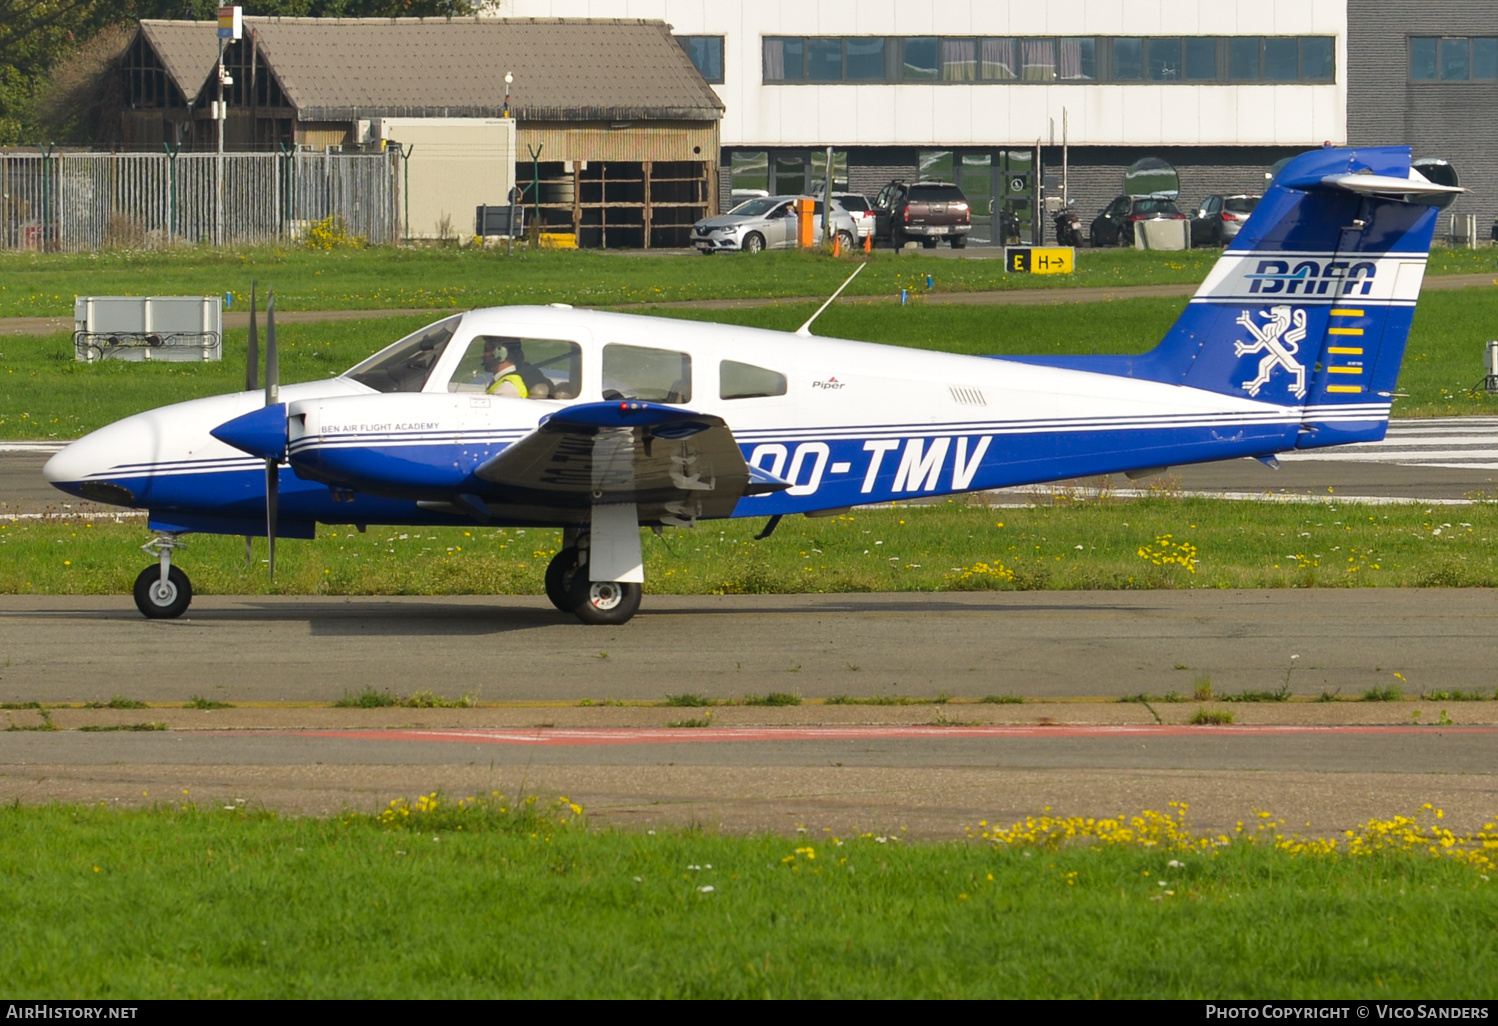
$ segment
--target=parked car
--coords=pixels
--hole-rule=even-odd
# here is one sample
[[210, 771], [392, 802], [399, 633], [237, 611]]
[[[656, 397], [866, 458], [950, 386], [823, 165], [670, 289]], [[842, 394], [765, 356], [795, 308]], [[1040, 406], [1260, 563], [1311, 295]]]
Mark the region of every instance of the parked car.
[[1089, 233], [1092, 247], [1115, 246], [1131, 246], [1134, 242], [1134, 224], [1140, 221], [1160, 219], [1185, 220], [1185, 216], [1171, 200], [1154, 197], [1139, 197], [1121, 196], [1114, 199], [1092, 222]]
[[1223, 246], [1237, 235], [1242, 223], [1246, 221], [1262, 197], [1258, 195], [1212, 195], [1204, 199], [1191, 218], [1191, 245]]
[[874, 205], [876, 239], [887, 239], [897, 251], [909, 240], [919, 238], [925, 248], [933, 248], [944, 238], [955, 248], [965, 248], [971, 227], [971, 211], [967, 199], [958, 186], [949, 182], [930, 180], [907, 183], [897, 180], [884, 187], [877, 196]]
[[873, 205], [864, 194], [841, 192], [833, 194], [833, 198], [853, 219], [857, 229], [854, 241], [861, 245], [866, 238], [875, 232], [875, 215]]
[[[690, 243], [704, 256], [725, 251], [759, 252], [766, 249], [795, 248], [798, 244], [798, 217], [792, 204], [801, 197], [791, 196], [755, 197], [735, 207], [726, 214], [702, 219], [694, 224]], [[853, 248], [858, 225], [835, 198], [832, 202], [832, 224], [844, 249]], [[817, 199], [814, 206], [814, 246], [822, 243], [822, 203]]]

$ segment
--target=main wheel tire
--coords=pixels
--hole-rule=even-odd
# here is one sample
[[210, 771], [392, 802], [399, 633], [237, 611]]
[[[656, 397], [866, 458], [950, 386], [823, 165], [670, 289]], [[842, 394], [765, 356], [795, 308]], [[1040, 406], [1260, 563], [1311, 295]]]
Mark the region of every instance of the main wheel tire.
[[572, 611], [582, 623], [590, 625], [620, 625], [632, 618], [638, 610], [642, 595], [641, 585], [637, 583], [615, 582], [590, 582], [585, 573], [574, 574], [568, 591], [574, 603]]
[[966, 247], [967, 243], [967, 236], [962, 235], [952, 236], [950, 242], [952, 249], [962, 249]]
[[743, 251], [750, 253], [757, 253], [762, 252], [765, 248], [765, 241], [763, 236], [756, 232], [752, 232], [745, 237], [742, 244]]
[[573, 579], [578, 569], [579, 550], [574, 546], [570, 546], [559, 551], [550, 562], [545, 573], [545, 590], [548, 598], [559, 611], [569, 613], [573, 611], [572, 601], [569, 590]]
[[155, 619], [168, 619], [180, 617], [190, 604], [192, 597], [192, 588], [188, 576], [176, 566], [169, 567], [168, 581], [162, 585], [159, 564], [148, 567], [139, 574], [134, 585], [133, 594], [137, 607], [145, 617]]

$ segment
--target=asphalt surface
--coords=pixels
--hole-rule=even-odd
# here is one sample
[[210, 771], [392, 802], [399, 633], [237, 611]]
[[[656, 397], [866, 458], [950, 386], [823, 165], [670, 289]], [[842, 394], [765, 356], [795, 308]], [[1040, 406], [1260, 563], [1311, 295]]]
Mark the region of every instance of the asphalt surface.
[[199, 597], [180, 621], [146, 621], [127, 596], [72, 597], [0, 596], [0, 701], [87, 702], [123, 695], [147, 702], [183, 702], [197, 695], [230, 702], [328, 702], [370, 686], [400, 694], [423, 689], [452, 697], [471, 692], [483, 701], [662, 700], [667, 694], [690, 692], [721, 699], [790, 691], [808, 698], [1022, 695], [1029, 698], [1100, 697], [1190, 692], [1197, 675], [1210, 675], [1218, 693], [1278, 688], [1293, 664], [1292, 691], [1313, 696], [1325, 690], [1349, 696], [1398, 683], [1393, 673], [1403, 673], [1411, 689], [1493, 692], [1498, 654], [1498, 593], [1472, 589], [1338, 589], [1332, 590], [977, 593], [924, 595], [648, 596], [637, 618], [620, 628], [583, 628], [538, 597]]

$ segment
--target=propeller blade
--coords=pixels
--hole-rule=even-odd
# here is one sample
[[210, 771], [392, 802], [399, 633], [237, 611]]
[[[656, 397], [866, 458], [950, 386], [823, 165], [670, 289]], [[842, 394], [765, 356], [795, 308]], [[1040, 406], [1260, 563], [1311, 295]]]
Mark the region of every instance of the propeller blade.
[[[246, 366], [246, 391], [254, 391], [258, 389], [259, 345], [257, 319], [257, 283], [253, 278], [250, 300]], [[251, 567], [253, 562], [253, 549], [252, 538], [246, 534], [245, 539], [246, 567]]]
[[[275, 298], [273, 288], [268, 290], [266, 318], [266, 353], [265, 394], [267, 407], [279, 405], [279, 374], [277, 345], [274, 314]], [[276, 531], [278, 511], [279, 457], [272, 458], [266, 458], [266, 510], [270, 581], [274, 581]]]
[[265, 463], [266, 471], [266, 501], [269, 577], [274, 582], [276, 542], [276, 534], [278, 511], [279, 472], [278, 461], [274, 459], [267, 459]]
[[274, 314], [275, 302], [274, 290], [270, 289], [268, 295], [266, 318], [266, 349], [265, 360], [266, 364], [265, 383], [266, 406], [273, 405], [279, 402], [278, 357]]
[[257, 321], [257, 301], [256, 282], [252, 280], [252, 287], [250, 300], [246, 376], [246, 391], [253, 391], [258, 389], [259, 343]]

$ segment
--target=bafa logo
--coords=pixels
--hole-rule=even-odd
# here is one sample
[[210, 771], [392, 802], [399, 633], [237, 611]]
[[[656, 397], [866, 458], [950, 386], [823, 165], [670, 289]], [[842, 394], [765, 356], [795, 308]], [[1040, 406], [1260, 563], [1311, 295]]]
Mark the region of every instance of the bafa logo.
[[1377, 270], [1376, 265], [1369, 261], [1350, 262], [1333, 260], [1322, 263], [1312, 260], [1293, 261], [1276, 259], [1258, 260], [1257, 272], [1244, 276], [1251, 283], [1250, 294], [1318, 295], [1347, 296], [1370, 294]]
[[1305, 339], [1307, 319], [1305, 309], [1293, 309], [1289, 306], [1276, 306], [1267, 311], [1259, 311], [1258, 316], [1266, 319], [1267, 323], [1258, 325], [1250, 311], [1244, 311], [1236, 322], [1248, 330], [1255, 339], [1251, 344], [1235, 340], [1234, 351], [1236, 357], [1259, 353], [1265, 354], [1260, 361], [1257, 377], [1241, 384], [1255, 398], [1263, 386], [1268, 383], [1275, 368], [1282, 367], [1293, 377], [1292, 394], [1301, 400], [1306, 396], [1305, 366], [1295, 358], [1301, 342]]
[[820, 381], [815, 381], [811, 384], [814, 389], [833, 390], [837, 390], [845, 387], [845, 383], [840, 381], [834, 377], [829, 377], [828, 379]]

